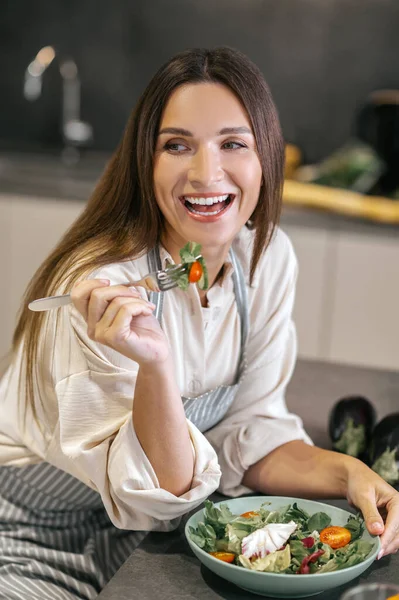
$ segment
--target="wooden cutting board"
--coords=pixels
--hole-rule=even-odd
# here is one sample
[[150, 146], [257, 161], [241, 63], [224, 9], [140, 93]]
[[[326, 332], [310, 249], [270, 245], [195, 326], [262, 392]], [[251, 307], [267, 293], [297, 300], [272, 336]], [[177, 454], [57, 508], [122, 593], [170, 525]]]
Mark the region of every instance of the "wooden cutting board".
[[286, 179], [284, 184], [283, 195], [283, 202], [288, 205], [302, 206], [329, 211], [340, 214], [388, 224], [399, 224], [399, 200], [393, 200], [383, 197], [371, 196], [367, 196], [347, 190], [296, 181], [290, 179]]

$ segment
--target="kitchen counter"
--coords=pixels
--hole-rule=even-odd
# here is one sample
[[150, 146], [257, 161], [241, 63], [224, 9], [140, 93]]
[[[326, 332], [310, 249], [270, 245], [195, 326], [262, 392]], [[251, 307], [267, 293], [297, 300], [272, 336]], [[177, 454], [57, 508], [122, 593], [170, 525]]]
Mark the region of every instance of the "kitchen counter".
[[[134, 597], [143, 600], [153, 600], [158, 597], [167, 600], [241, 600], [260, 597], [246, 592], [223, 580], [201, 565], [188, 546], [183, 533], [186, 516], [176, 531], [169, 533], [149, 533], [100, 594], [99, 600], [129, 600]], [[338, 398], [350, 394], [365, 395], [375, 404], [379, 419], [391, 412], [398, 410], [399, 388], [399, 373], [351, 367], [308, 361], [299, 361], [293, 378], [287, 391], [287, 403], [289, 408], [301, 416], [308, 432], [316, 444], [329, 448], [327, 428], [329, 410]], [[321, 594], [322, 600], [338, 600], [345, 590], [359, 583], [372, 582], [398, 583], [399, 563], [399, 554], [386, 557], [375, 563], [359, 578], [346, 585]], [[340, 507], [350, 510], [345, 500], [323, 500]], [[211, 498], [216, 501], [224, 499], [218, 493]]]
[[86, 202], [90, 196], [109, 159], [109, 155], [95, 152], [83, 152], [78, 164], [70, 165], [63, 163], [58, 152], [51, 154], [37, 152], [33, 153], [28, 152], [22, 153], [0, 151], [0, 193], [41, 198], [74, 200]]
[[[4, 195], [27, 196], [34, 198], [62, 199], [66, 200], [86, 202], [90, 196], [110, 157], [109, 154], [84, 150], [78, 163], [70, 166], [62, 162], [59, 151], [52, 154], [36, 152], [15, 152], [0, 150], [0, 194]], [[283, 225], [295, 225], [335, 231], [347, 231], [396, 237], [398, 233], [398, 226], [371, 222], [322, 211], [285, 205], [282, 218]]]

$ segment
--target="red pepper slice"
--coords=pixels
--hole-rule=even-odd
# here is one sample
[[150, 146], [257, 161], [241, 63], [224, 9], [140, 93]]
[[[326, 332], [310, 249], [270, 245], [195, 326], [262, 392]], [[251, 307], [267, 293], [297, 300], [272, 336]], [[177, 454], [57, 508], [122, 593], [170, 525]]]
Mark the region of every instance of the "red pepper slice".
[[324, 550], [320, 550], [316, 552], [315, 552], [310, 555], [303, 558], [300, 569], [296, 573], [303, 574], [309, 574], [310, 572], [309, 563], [313, 563], [316, 562], [319, 557], [323, 554], [324, 554]]

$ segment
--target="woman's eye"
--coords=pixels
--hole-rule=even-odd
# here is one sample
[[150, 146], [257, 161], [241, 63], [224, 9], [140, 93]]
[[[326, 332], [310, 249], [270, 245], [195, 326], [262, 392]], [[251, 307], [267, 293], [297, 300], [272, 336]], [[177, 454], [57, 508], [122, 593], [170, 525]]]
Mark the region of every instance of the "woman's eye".
[[223, 148], [229, 150], [239, 149], [242, 148], [246, 148], [245, 144], [244, 144], [240, 142], [230, 141], [223, 143]]
[[164, 145], [164, 149], [171, 152], [177, 153], [182, 152], [188, 148], [184, 145], [180, 143], [176, 142], [169, 142]]

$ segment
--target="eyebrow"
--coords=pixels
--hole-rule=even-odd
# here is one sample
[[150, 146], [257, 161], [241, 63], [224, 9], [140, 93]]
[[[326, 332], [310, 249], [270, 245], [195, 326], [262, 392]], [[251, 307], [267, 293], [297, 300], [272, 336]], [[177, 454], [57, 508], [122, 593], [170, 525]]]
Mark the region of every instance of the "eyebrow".
[[[236, 134], [251, 134], [252, 136], [252, 131], [248, 127], [244, 126], [238, 127], [226, 127], [217, 132], [217, 135]], [[167, 134], [180, 135], [187, 137], [194, 137], [193, 133], [185, 129], [181, 128], [171, 127], [167, 127], [159, 131], [159, 135]]]

